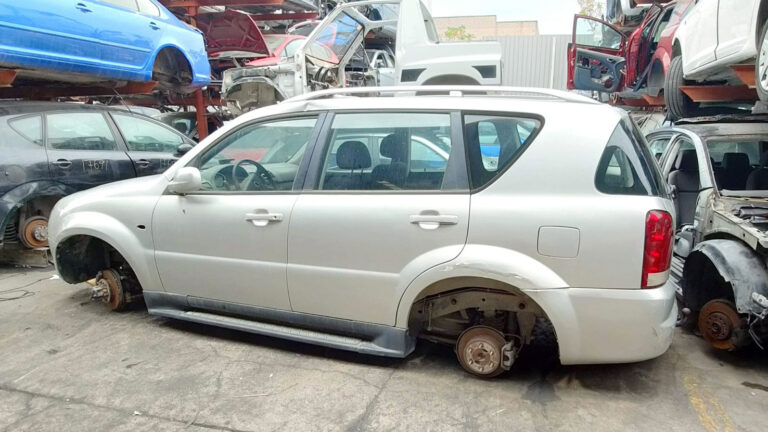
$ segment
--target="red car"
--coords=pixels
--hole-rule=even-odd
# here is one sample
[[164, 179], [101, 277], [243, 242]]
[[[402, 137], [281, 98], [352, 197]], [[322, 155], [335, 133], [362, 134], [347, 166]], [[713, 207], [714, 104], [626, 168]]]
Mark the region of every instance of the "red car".
[[269, 50], [269, 55], [265, 57], [256, 59], [247, 63], [248, 66], [270, 66], [278, 64], [283, 59], [288, 58], [292, 58], [296, 52], [301, 46], [303, 41], [307, 37], [298, 35], [272, 34], [262, 35]]
[[674, 51], [672, 43], [674, 34], [687, 10], [695, 4], [694, 0], [679, 0], [665, 5], [653, 5], [648, 11], [639, 27], [627, 35], [605, 21], [582, 15], [577, 15], [574, 20], [573, 37], [568, 49], [568, 89], [575, 89], [611, 93], [613, 102], [620, 105], [637, 106], [664, 106], [663, 92], [665, 79]]

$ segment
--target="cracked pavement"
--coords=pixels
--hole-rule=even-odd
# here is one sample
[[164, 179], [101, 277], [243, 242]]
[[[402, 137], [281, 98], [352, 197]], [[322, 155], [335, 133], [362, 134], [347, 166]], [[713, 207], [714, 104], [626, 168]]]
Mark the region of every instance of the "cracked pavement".
[[648, 431], [764, 431], [768, 425], [768, 355], [756, 349], [737, 354], [713, 352], [697, 337], [679, 330], [670, 352], [655, 360], [629, 365], [560, 366], [544, 359], [523, 356], [511, 371], [492, 381], [478, 380], [461, 371], [451, 348], [421, 341], [415, 353], [403, 360], [366, 356], [206, 326], [149, 316], [144, 309], [112, 314], [104, 305], [89, 301], [89, 288], [83, 284], [72, 287], [53, 277], [54, 269], [36, 270], [1, 267], [0, 272], [0, 431], [383, 431], [415, 430], [432, 431], [502, 430], [521, 431]]

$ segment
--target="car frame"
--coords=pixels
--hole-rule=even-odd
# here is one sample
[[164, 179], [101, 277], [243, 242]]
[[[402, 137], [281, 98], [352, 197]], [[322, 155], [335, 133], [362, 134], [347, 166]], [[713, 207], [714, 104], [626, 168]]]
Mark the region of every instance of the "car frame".
[[[117, 310], [142, 297], [152, 315], [210, 324], [368, 354], [403, 358], [413, 351], [417, 337], [456, 345], [459, 360], [468, 372], [488, 378], [510, 368], [520, 350], [535, 343], [556, 348], [562, 364], [633, 362], [660, 356], [671, 344], [677, 311], [668, 272], [674, 209], [643, 140], [625, 112], [567, 92], [519, 88], [438, 85], [430, 90], [442, 94], [405, 97], [333, 97], [366, 95], [371, 89], [338, 89], [313, 93], [245, 114], [211, 135], [161, 176], [100, 187], [59, 201], [50, 222], [51, 244], [58, 271], [65, 282], [78, 283], [98, 274], [95, 294]], [[384, 127], [388, 158], [401, 161], [398, 141], [417, 132], [450, 139], [451, 154], [436, 188], [408, 188], [402, 183], [378, 182], [375, 189], [325, 188], [328, 168], [346, 169], [345, 180], [361, 184], [371, 162], [364, 143], [354, 140], [342, 143], [335, 163], [328, 157], [334, 137], [347, 135], [362, 128], [378, 135]], [[296, 132], [308, 140], [303, 159], [288, 155], [274, 166], [240, 171], [239, 188], [209, 190], [202, 185], [210, 170], [230, 170], [233, 180], [244, 162], [218, 156], [233, 143], [256, 142], [249, 133], [261, 133], [298, 144]], [[478, 131], [482, 122], [492, 123], [504, 148], [496, 165], [484, 167]], [[376, 93], [412, 94], [421, 87], [373, 88]], [[282, 169], [289, 157], [297, 170], [286, 178]], [[529, 125], [524, 139], [512, 125]], [[424, 132], [425, 122], [442, 125]], [[611, 211], [611, 220], [594, 216]], [[377, 117], [361, 124], [360, 115]], [[493, 326], [508, 328], [509, 337]], [[266, 187], [249, 188], [256, 181]], [[617, 247], [606, 247], [607, 237]], [[554, 177], [543, 166], [558, 172]], [[284, 188], [275, 188], [275, 177]]]

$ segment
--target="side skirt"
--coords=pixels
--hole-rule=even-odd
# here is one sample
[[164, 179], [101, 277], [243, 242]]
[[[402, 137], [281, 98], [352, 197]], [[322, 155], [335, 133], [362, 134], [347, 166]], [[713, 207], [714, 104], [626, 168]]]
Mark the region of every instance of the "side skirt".
[[266, 308], [202, 298], [161, 292], [144, 291], [143, 295], [150, 314], [171, 318], [228, 328], [253, 333], [366, 354], [399, 358], [407, 357], [415, 349], [415, 338], [409, 334], [408, 330], [394, 327]]

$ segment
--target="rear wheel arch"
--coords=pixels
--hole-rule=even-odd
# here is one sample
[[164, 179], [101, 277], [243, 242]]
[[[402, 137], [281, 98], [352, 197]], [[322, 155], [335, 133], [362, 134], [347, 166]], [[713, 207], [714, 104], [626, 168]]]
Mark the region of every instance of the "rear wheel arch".
[[166, 46], [159, 50], [153, 61], [152, 76], [153, 80], [176, 85], [186, 86], [192, 83], [194, 76], [191, 63], [182, 50], [174, 46]]
[[480, 82], [472, 77], [467, 75], [457, 74], [449, 74], [447, 75], [441, 75], [429, 78], [421, 85], [480, 85]]
[[502, 307], [496, 310], [510, 312], [532, 314], [527, 318], [531, 319], [529, 328], [523, 338], [532, 337], [546, 339], [547, 343], [557, 342], [556, 331], [547, 313], [540, 304], [519, 288], [502, 281], [483, 277], [467, 276], [460, 276], [447, 278], [433, 283], [421, 290], [410, 305], [401, 305], [401, 307], [407, 306], [409, 310], [408, 317], [408, 327], [411, 332], [418, 333], [421, 329], [422, 324], [429, 320], [428, 311], [424, 306], [432, 299], [447, 298], [452, 305], [461, 306], [462, 299], [471, 296], [476, 299], [476, 303], [468, 303], [467, 308], [482, 308], [484, 302], [490, 302], [502, 299]]

